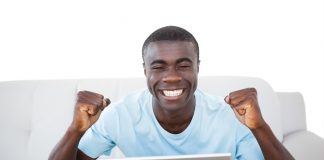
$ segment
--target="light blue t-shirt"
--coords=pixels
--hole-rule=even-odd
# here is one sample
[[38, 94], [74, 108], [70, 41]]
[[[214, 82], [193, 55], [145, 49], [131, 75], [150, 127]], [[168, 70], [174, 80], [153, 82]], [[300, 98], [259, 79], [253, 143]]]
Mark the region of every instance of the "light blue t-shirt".
[[231, 153], [233, 159], [247, 159], [251, 160], [264, 159], [260, 148], [255, 138], [248, 128], [243, 125], [238, 121], [230, 107], [226, 104], [222, 98], [209, 95], [197, 89], [195, 93], [196, 105], [193, 117], [188, 127], [182, 132], [178, 134], [172, 134], [161, 127], [153, 112], [152, 103], [152, 94], [146, 89], [126, 96], [124, 99], [112, 104], [105, 109], [98, 120], [83, 136], [79, 144], [79, 149], [89, 156], [95, 158], [103, 154], [110, 155], [112, 148], [118, 146], [126, 157], [137, 156], [153, 156], [174, 155], [197, 154], [222, 153]]

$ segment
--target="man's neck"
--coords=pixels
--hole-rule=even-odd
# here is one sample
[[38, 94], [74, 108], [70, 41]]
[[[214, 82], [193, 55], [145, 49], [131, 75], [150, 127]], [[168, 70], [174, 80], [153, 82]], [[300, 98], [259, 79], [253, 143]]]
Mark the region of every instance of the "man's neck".
[[162, 127], [167, 131], [173, 134], [177, 134], [183, 132], [189, 125], [193, 117], [195, 109], [195, 98], [193, 98], [187, 105], [178, 110], [166, 110], [153, 101], [153, 111], [155, 115], [155, 116]]

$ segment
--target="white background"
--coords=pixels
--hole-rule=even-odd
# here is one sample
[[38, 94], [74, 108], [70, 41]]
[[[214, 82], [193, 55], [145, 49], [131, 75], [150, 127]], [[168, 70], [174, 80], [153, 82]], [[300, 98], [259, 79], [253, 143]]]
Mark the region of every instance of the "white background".
[[156, 0], [80, 1], [21, 1], [9, 0], [0, 2], [0, 81], [35, 79], [103, 78], [114, 77], [143, 77], [141, 54], [141, 46], [146, 37], [156, 29], [166, 25], [178, 25], [190, 31], [198, 40], [201, 50], [201, 62], [200, 75], [236, 75], [258, 77], [262, 78], [269, 82], [276, 91], [300, 91], [305, 97], [308, 129], [324, 138], [324, 65], [323, 42], [323, 1], [317, 0], [279, 0], [265, 1], [255, 0], [233, 1], [229, 0], [223, 1]]

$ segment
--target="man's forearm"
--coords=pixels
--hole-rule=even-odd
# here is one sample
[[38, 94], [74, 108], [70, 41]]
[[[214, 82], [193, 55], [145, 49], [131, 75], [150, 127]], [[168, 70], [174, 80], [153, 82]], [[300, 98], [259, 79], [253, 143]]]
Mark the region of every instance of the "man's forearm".
[[59, 142], [52, 151], [49, 157], [49, 160], [76, 160], [78, 147], [78, 144], [83, 134], [75, 131], [71, 128], [69, 128], [66, 132], [62, 139]]
[[256, 138], [260, 146], [263, 153], [265, 159], [278, 160], [282, 159], [283, 160], [292, 160], [294, 159], [290, 153], [288, 151], [278, 140], [273, 133], [270, 127], [266, 124], [264, 126], [257, 129], [251, 130], [254, 135]]

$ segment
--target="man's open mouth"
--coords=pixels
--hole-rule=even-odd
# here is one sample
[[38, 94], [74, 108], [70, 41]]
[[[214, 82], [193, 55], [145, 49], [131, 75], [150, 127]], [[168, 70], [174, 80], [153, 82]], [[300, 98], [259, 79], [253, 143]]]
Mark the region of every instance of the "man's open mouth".
[[179, 96], [183, 93], [183, 89], [179, 89], [175, 90], [162, 90], [163, 95], [169, 97], [174, 97]]

